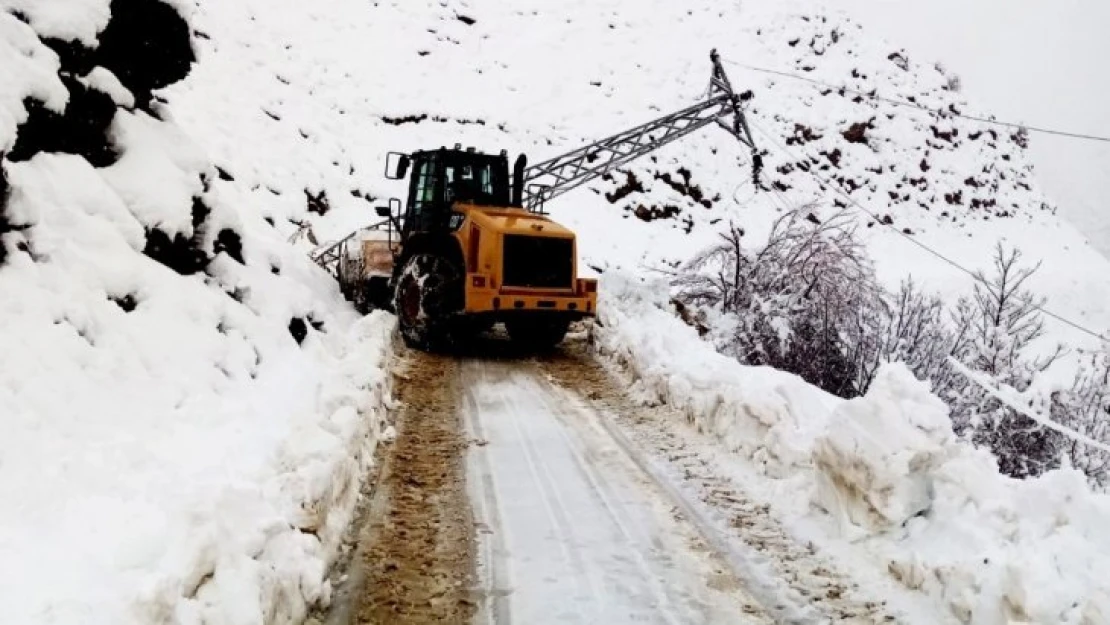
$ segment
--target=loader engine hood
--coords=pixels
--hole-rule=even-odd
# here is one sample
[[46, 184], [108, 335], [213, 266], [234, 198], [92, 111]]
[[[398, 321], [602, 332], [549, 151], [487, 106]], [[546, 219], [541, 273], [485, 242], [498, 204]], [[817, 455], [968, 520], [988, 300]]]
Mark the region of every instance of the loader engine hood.
[[542, 215], [538, 215], [519, 208], [501, 208], [479, 207], [475, 205], [463, 204], [455, 206], [457, 211], [467, 213], [476, 224], [483, 228], [509, 235], [522, 235], [573, 239], [575, 233]]

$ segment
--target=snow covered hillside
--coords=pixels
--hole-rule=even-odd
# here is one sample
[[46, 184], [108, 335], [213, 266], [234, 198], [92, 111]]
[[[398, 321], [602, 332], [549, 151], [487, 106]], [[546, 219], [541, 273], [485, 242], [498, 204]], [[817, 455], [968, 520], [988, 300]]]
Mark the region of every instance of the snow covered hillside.
[[[1101, 66], [1110, 50], [1102, 25], [1110, 21], [1110, 5], [1094, 0], [1077, 0], [1055, 3], [984, 0], [971, 4], [955, 0], [944, 0], [925, 3], [902, 0], [829, 0], [827, 4], [844, 8], [870, 31], [909, 49], [913, 55], [938, 60], [961, 77], [964, 92], [1002, 118], [1056, 130], [1106, 135], [1110, 124], [1110, 75]], [[1033, 133], [1030, 150], [1039, 180], [1061, 211], [1104, 255], [1110, 255], [1110, 150], [1108, 143]]]
[[204, 152], [174, 120], [154, 91], [184, 79], [193, 66], [188, 3], [151, 0], [1, 0], [0, 7], [0, 153], [4, 155], [0, 192], [0, 453], [0, 621], [15, 623], [249, 623], [295, 619], [329, 591], [323, 577], [347, 522], [382, 423], [389, 385], [382, 366], [390, 352], [392, 322], [383, 314], [360, 320], [326, 276], [264, 221], [261, 206], [245, 189], [221, 177]]
[[[970, 279], [905, 241], [911, 236], [971, 269], [986, 268], [997, 239], [1044, 263], [1033, 284], [1053, 308], [1100, 332], [1110, 328], [1109, 266], [1042, 196], [1019, 138], [974, 123], [895, 108], [797, 82], [748, 73], [736, 63], [776, 68], [937, 108], [985, 114], [949, 88], [949, 76], [808, 0], [730, 3], [608, 0], [419, 2], [396, 0], [0, 0], [0, 241], [0, 406], [0, 563], [0, 603], [17, 623], [280, 622], [301, 618], [306, 604], [328, 597], [324, 576], [381, 427], [388, 394], [389, 319], [378, 313], [360, 321], [325, 274], [305, 260], [306, 251], [376, 219], [371, 207], [406, 190], [383, 179], [384, 152], [458, 144], [528, 153], [533, 163], [696, 101], [709, 80], [708, 49], [718, 47], [738, 90], [753, 92], [750, 111], [765, 159], [765, 191], [753, 188], [747, 153], [723, 132], [709, 129], [548, 207], [555, 218], [578, 231], [586, 263], [596, 272], [669, 270], [709, 244], [732, 221], [756, 240], [787, 207], [810, 205], [818, 219], [845, 200], [809, 176], [814, 172], [880, 217], [857, 213], [882, 279], [893, 285], [909, 274], [946, 295], [968, 292]], [[995, 603], [1003, 576], [1018, 575], [1023, 593], [1035, 583], [1016, 558], [973, 579]], [[820, 448], [834, 454], [844, 440], [817, 444], [818, 422], [804, 438], [783, 444], [804, 463]], [[827, 419], [864, 419], [810, 388], [804, 393]], [[1017, 509], [979, 492], [986, 517], [1012, 519]], [[1075, 554], [1094, 540], [1084, 524], [1057, 552]], [[932, 452], [953, 450], [941, 431], [911, 437]], [[1054, 325], [1051, 338], [1089, 346], [1091, 338]], [[1092, 506], [1066, 474], [1059, 479], [1078, 506]], [[1090, 564], [1071, 590], [1092, 589], [1098, 565]], [[1019, 488], [990, 475], [981, 482], [1019, 497]], [[956, 552], [956, 571], [970, 571], [973, 563]], [[923, 569], [948, 572], [950, 564], [933, 559]], [[1030, 533], [1048, 528], [1052, 519], [1038, 516]], [[1042, 543], [1021, 542], [1026, 555]], [[903, 531], [892, 513], [889, 532]]]

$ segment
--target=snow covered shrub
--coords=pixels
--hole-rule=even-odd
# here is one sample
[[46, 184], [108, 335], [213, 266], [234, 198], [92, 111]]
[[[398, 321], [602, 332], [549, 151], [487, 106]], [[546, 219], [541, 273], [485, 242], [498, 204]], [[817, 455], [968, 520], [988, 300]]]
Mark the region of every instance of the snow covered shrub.
[[845, 330], [860, 319], [861, 311], [873, 309], [881, 295], [870, 264], [857, 237], [851, 216], [841, 212], [822, 222], [805, 208], [788, 213], [774, 222], [766, 244], [757, 251], [748, 250], [743, 243], [744, 230], [734, 226], [722, 235], [722, 242], [700, 254], [686, 264], [676, 282], [680, 300], [693, 305], [717, 308], [736, 324], [720, 348], [745, 364], [768, 365], [797, 374], [826, 391], [849, 398], [861, 391], [849, 354], [860, 349], [844, 345], [847, 337], [863, 337], [866, 333], [849, 333]]
[[[1071, 388], [1054, 392], [1051, 397], [1050, 416], [1053, 420], [1098, 441], [1110, 444], [1110, 343], [1101, 351], [1093, 355], [1077, 374]], [[1073, 467], [1083, 472], [1093, 484], [1105, 491], [1110, 485], [1110, 454], [1079, 441], [1067, 440], [1063, 442], [1063, 451]]]
[[[955, 335], [951, 350], [953, 357], [965, 365], [1019, 392], [1027, 390], [1038, 373], [1042, 372], [1063, 354], [1062, 346], [1044, 358], [1031, 355], [1031, 345], [1044, 334], [1044, 320], [1039, 308], [1043, 304], [1024, 285], [1037, 268], [1020, 266], [1021, 253], [1016, 249], [1006, 251], [1000, 244], [995, 251], [993, 273], [989, 277], [979, 271], [971, 298], [960, 301], [954, 315]], [[1017, 478], [1034, 476], [1059, 466], [1064, 439], [1060, 434], [1043, 428], [1027, 417], [1004, 405], [977, 385], [964, 380], [953, 380], [944, 397], [951, 406], [953, 425], [957, 433], [991, 450], [998, 459], [1002, 472]]]
[[848, 359], [854, 367], [853, 377], [860, 394], [867, 392], [882, 365], [889, 362], [903, 362], [918, 378], [932, 381], [934, 391], [948, 388], [958, 377], [946, 364], [954, 338], [946, 323], [943, 305], [939, 297], [921, 292], [912, 280], [906, 280], [895, 294], [884, 293], [856, 311], [855, 320], [845, 326], [843, 339]]
[[[933, 391], [950, 405], [954, 431], [969, 440], [994, 452], [1003, 473], [1022, 479], [1058, 467], [1065, 452], [1093, 479], [1106, 479], [1110, 472], [1110, 459], [1070, 445], [1062, 435], [1044, 428], [1005, 405], [949, 365], [949, 357], [1021, 393], [1064, 352], [1061, 347], [1047, 357], [1033, 357], [1031, 347], [1045, 332], [1039, 303], [1024, 286], [1037, 267], [1022, 267], [1020, 251], [996, 249], [992, 275], [979, 274], [972, 294], [947, 313], [941, 300], [906, 281], [897, 293], [886, 292], [876, 283], [874, 272], [857, 239], [850, 216], [841, 212], [823, 222], [804, 209], [786, 214], [774, 223], [766, 244], [756, 251], [744, 246], [744, 230], [734, 226], [721, 235], [721, 242], [687, 262], [675, 282], [686, 318], [697, 318], [687, 307], [716, 310], [727, 323], [727, 331], [713, 333], [719, 350], [747, 365], [767, 365], [795, 374], [826, 391], [847, 399], [866, 393], [884, 364], [901, 361], [917, 378], [930, 381]], [[1052, 411], [1069, 415], [1060, 422], [1084, 424], [1080, 430], [1110, 436], [1105, 425], [1107, 363], [1084, 373], [1069, 393], [1058, 393], [1051, 402]]]

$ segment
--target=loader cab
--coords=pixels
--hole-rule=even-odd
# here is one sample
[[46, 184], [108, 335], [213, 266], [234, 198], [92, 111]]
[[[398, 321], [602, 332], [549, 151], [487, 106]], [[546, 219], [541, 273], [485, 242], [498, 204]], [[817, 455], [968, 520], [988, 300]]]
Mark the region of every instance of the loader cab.
[[420, 151], [407, 155], [392, 153], [387, 163], [387, 178], [402, 179], [409, 175], [409, 190], [401, 227], [402, 241], [414, 232], [454, 230], [461, 224], [462, 215], [452, 212], [452, 206], [458, 201], [482, 206], [503, 207], [512, 205], [514, 195], [509, 174], [508, 158], [504, 152], [499, 155], [491, 155], [478, 152], [471, 148], [465, 150], [458, 148]]

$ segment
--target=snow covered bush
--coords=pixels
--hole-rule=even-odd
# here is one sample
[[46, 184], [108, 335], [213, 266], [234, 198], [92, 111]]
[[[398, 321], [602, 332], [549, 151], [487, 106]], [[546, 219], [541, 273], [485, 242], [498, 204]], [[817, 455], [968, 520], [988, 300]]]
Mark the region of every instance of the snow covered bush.
[[[952, 357], [975, 371], [986, 375], [995, 382], [1023, 392], [1033, 384], [1035, 377], [1053, 363], [1064, 350], [1059, 346], [1048, 356], [1036, 356], [1033, 351], [1034, 343], [1044, 335], [1044, 320], [1039, 308], [1044, 302], [1035, 298], [1025, 285], [1037, 268], [1020, 265], [1021, 253], [1015, 249], [1008, 251], [999, 245], [995, 251], [993, 273], [978, 272], [971, 298], [960, 301], [953, 319], [956, 338], [950, 350]], [[1059, 466], [1065, 439], [1058, 433], [1048, 430], [1003, 404], [979, 386], [965, 379], [958, 379], [944, 392], [952, 410], [953, 425], [957, 433], [991, 450], [997, 458], [1004, 473], [1018, 478], [1036, 475]]]
[[682, 267], [676, 280], [677, 298], [685, 307], [708, 307], [720, 313], [727, 330], [714, 332], [721, 350], [748, 365], [766, 364], [795, 374], [840, 397], [855, 397], [867, 391], [882, 363], [904, 361], [917, 375], [947, 382], [951, 375], [944, 363], [951, 352], [951, 337], [939, 298], [925, 294], [909, 280], [895, 294], [887, 293], [878, 285], [873, 267], [857, 237], [852, 216], [841, 211], [822, 221], [808, 208], [787, 213], [774, 222], [766, 243], [754, 251], [744, 246], [744, 231], [733, 225], [719, 244], [704, 251]]
[[870, 301], [871, 306], [858, 309], [855, 323], [848, 325], [845, 331], [849, 338], [846, 342], [850, 361], [854, 363], [856, 384], [863, 393], [869, 389], [882, 366], [890, 362], [903, 362], [917, 377], [930, 380], [935, 391], [954, 383], [958, 375], [947, 367], [953, 336], [945, 318], [945, 309], [939, 297], [922, 291], [912, 280], [905, 280], [896, 293], [884, 293], [879, 297]]
[[[939, 297], [924, 292], [906, 280], [896, 294], [880, 288], [872, 266], [857, 239], [851, 217], [842, 211], [822, 221], [809, 208], [787, 213], [774, 222], [766, 243], [754, 251], [745, 246], [743, 229], [733, 226], [721, 236], [721, 242], [694, 257], [683, 267], [674, 282], [684, 313], [691, 318], [690, 307], [713, 310], [724, 328], [712, 332], [721, 351], [748, 365], [768, 365], [797, 375], [838, 397], [851, 398], [866, 393], [884, 364], [903, 361], [916, 376], [931, 381], [933, 390], [949, 403], [955, 432], [993, 451], [1004, 473], [1016, 477], [1037, 475], [1060, 464], [1066, 440], [1007, 407], [947, 364], [950, 357], [1021, 393], [1064, 352], [1061, 346], [1046, 356], [1034, 357], [1032, 349], [1045, 332], [1041, 304], [1025, 287], [1037, 267], [1022, 267], [1020, 252], [997, 247], [992, 274], [978, 273], [971, 297], [960, 299], [953, 311], [946, 311]], [[1078, 410], [1092, 411], [1090, 402]], [[1090, 388], [1078, 394], [1092, 396]]]
[[860, 391], [845, 344], [847, 326], [857, 320], [859, 311], [873, 307], [880, 294], [870, 265], [855, 234], [852, 217], [842, 212], [822, 221], [805, 209], [785, 214], [773, 223], [767, 242], [757, 250], [750, 250], [743, 244], [744, 231], [734, 225], [721, 236], [722, 241], [686, 263], [676, 281], [680, 300], [692, 305], [713, 307], [728, 317], [734, 326], [722, 340], [722, 350], [747, 364], [768, 365], [796, 374], [827, 391], [842, 396], [852, 396]]
[[[1049, 414], [1053, 421], [1064, 425], [1097, 441], [1110, 444], [1110, 343], [1101, 350], [1091, 355], [1082, 366], [1070, 388], [1055, 391], [1051, 394]], [[1110, 454], [1080, 441], [1069, 439], [1061, 441], [1064, 453], [1072, 466], [1082, 471], [1095, 484], [1105, 491], [1110, 485]]]

